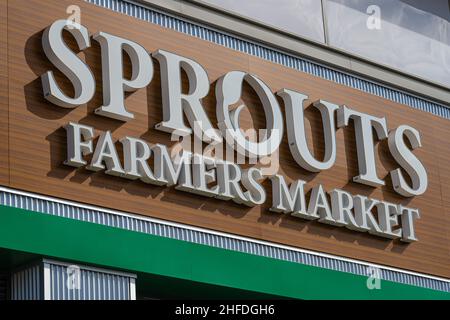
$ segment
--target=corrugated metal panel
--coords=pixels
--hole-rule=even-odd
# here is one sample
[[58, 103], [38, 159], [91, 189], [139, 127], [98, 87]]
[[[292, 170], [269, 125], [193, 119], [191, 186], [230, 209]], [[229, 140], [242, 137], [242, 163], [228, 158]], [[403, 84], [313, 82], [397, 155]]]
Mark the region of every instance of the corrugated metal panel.
[[[61, 262], [44, 260], [37, 262], [31, 266], [27, 266], [12, 273], [11, 278], [11, 300], [40, 300], [44, 299], [57, 300], [130, 300], [135, 298], [135, 285], [134, 287], [135, 276], [115, 272], [110, 270], [93, 268], [82, 266], [76, 266], [79, 272], [76, 276], [80, 278], [76, 286], [70, 287], [68, 279], [71, 275], [68, 271], [69, 265]], [[48, 268], [48, 272], [44, 271]]]
[[184, 33], [242, 52], [255, 56], [304, 72], [375, 95], [421, 110], [425, 111], [450, 120], [450, 109], [445, 106], [394, 88], [359, 77], [304, 58], [295, 56], [243, 38], [223, 32], [219, 30], [186, 20], [185, 18], [177, 17], [167, 13], [159, 11], [149, 7], [123, 0], [85, 0], [85, 1], [152, 23]]
[[11, 300], [38, 300], [42, 299], [42, 281], [40, 265], [37, 264], [12, 273], [11, 278]]
[[131, 296], [130, 291], [131, 281], [130, 277], [87, 269], [80, 267], [79, 280], [79, 288], [71, 288], [67, 285], [69, 275], [67, 271], [68, 267], [64, 265], [45, 263], [50, 270], [50, 300], [130, 300]]
[[[35, 195], [22, 193], [9, 189], [0, 189], [0, 205], [4, 205], [57, 216], [79, 220], [160, 236], [242, 252], [324, 268], [366, 276], [368, 271], [367, 264], [341, 259], [337, 257], [326, 256], [300, 250], [294, 250], [272, 245], [215, 233], [210, 233], [206, 230], [193, 230], [186, 226], [168, 224], [161, 221], [157, 221], [143, 217], [104, 210], [87, 208], [80, 204], [67, 203], [51, 198], [43, 198]], [[381, 268], [381, 279], [450, 292], [450, 281], [445, 281], [434, 278], [392, 270], [388, 268]]]

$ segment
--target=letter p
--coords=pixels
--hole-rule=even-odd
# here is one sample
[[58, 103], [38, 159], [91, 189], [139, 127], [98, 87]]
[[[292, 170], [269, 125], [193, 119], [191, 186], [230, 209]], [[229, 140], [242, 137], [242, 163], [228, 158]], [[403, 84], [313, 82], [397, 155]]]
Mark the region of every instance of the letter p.
[[[153, 64], [150, 56], [144, 48], [137, 43], [103, 32], [99, 32], [93, 36], [93, 39], [100, 43], [102, 59], [103, 93], [103, 106], [95, 110], [96, 114], [119, 120], [126, 121], [134, 118], [134, 115], [126, 110], [124, 103], [124, 92], [132, 92], [149, 84], [153, 76]], [[123, 60], [123, 52], [126, 52], [131, 61], [132, 69], [132, 74], [131, 79], [124, 79]]]

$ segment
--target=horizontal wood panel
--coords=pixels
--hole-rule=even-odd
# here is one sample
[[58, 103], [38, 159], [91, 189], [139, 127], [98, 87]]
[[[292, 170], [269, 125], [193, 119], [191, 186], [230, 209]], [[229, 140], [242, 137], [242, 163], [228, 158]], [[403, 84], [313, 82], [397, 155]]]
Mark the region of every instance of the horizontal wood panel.
[[[444, 198], [448, 199], [442, 186], [450, 183], [449, 171], [442, 162], [450, 156], [449, 145], [435, 142], [436, 133], [444, 141], [450, 140], [448, 121], [427, 113], [259, 59], [204, 41], [79, 1], [28, 1], [26, 7], [21, 0], [9, 0], [8, 36], [10, 115], [9, 131], [10, 139], [11, 186], [17, 188], [111, 208], [295, 246], [447, 277], [450, 273], [448, 206], [444, 206]], [[421, 132], [423, 147], [415, 152], [427, 169], [430, 185], [424, 195], [411, 199], [404, 198], [393, 192], [388, 172], [397, 167], [387, 148], [387, 140], [377, 144], [376, 150], [379, 176], [386, 179], [387, 185], [381, 188], [370, 188], [350, 181], [357, 173], [356, 145], [352, 126], [337, 131], [338, 156], [334, 168], [318, 174], [309, 173], [298, 166], [292, 159], [285, 136], [280, 149], [280, 172], [290, 180], [301, 179], [308, 181], [308, 189], [320, 183], [328, 190], [342, 188], [350, 192], [419, 208], [423, 217], [415, 223], [419, 239], [418, 243], [406, 244], [288, 216], [269, 212], [271, 202], [269, 182], [263, 183], [269, 195], [265, 205], [249, 209], [233, 203], [193, 195], [170, 188], [159, 187], [106, 175], [102, 172], [93, 173], [82, 168], [76, 169], [62, 165], [66, 155], [66, 135], [62, 126], [72, 121], [94, 126], [97, 130], [111, 130], [116, 140], [125, 136], [141, 137], [152, 143], [172, 144], [169, 135], [152, 129], [162, 118], [159, 67], [155, 60], [155, 75], [148, 88], [139, 90], [126, 98], [126, 104], [129, 111], [135, 114], [135, 119], [126, 123], [94, 115], [92, 111], [102, 103], [100, 49], [94, 40], [91, 48], [80, 54], [94, 71], [98, 89], [93, 100], [86, 105], [70, 110], [51, 105], [43, 97], [39, 76], [48, 70], [54, 70], [60, 82], [70, 92], [70, 84], [57, 72], [44, 55], [41, 46], [42, 31], [54, 21], [66, 17], [65, 8], [74, 3], [81, 7], [82, 23], [93, 33], [103, 31], [138, 42], [151, 52], [157, 49], [164, 49], [196, 60], [207, 70], [212, 84], [226, 72], [233, 70], [250, 71], [265, 81], [273, 91], [285, 87], [309, 94], [311, 102], [320, 98], [380, 117], [386, 116], [389, 128], [393, 129], [402, 124], [412, 125]], [[245, 127], [264, 127], [264, 117], [254, 92], [245, 86], [243, 100], [249, 107], [241, 124]], [[319, 157], [323, 151], [320, 116], [310, 108], [306, 108], [306, 114], [310, 145]], [[216, 124], [214, 89], [203, 102], [212, 122]]]

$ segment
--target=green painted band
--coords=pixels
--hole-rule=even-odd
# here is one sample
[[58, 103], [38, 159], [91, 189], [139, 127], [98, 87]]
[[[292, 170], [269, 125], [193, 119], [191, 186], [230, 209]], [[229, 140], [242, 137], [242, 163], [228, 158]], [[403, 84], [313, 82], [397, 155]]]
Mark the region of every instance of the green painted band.
[[0, 205], [0, 248], [21, 251], [51, 257], [76, 261], [87, 264], [94, 264], [111, 268], [118, 268], [133, 272], [154, 274], [251, 291], [292, 298], [309, 299], [450, 299], [450, 293], [382, 280], [380, 289], [369, 290], [366, 284], [367, 278], [362, 276], [239, 252], [126, 230], [65, 218], [58, 217]]

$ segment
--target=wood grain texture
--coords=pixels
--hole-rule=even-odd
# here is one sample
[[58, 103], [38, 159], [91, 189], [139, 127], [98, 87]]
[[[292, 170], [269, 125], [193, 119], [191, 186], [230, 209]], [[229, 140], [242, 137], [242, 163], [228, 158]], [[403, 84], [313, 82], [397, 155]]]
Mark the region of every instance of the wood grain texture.
[[9, 150], [8, 125], [8, 74], [7, 51], [7, 0], [0, 0], [0, 183], [4, 185], [9, 185], [9, 158], [8, 154]]
[[[12, 187], [82, 202], [280, 243], [446, 277], [450, 277], [449, 222], [448, 189], [450, 174], [448, 169], [450, 130], [447, 120], [375, 96], [237, 52], [214, 44], [79, 1], [30, 0], [25, 7], [20, 0], [9, 0], [8, 38], [10, 114], [10, 167]], [[54, 106], [44, 100], [39, 76], [48, 70], [55, 70], [43, 54], [41, 44], [42, 31], [54, 21], [66, 17], [65, 8], [74, 2], [81, 7], [82, 23], [93, 33], [103, 31], [138, 42], [150, 52], [161, 48], [196, 60], [207, 70], [212, 84], [226, 72], [233, 70], [250, 71], [265, 81], [274, 92], [284, 87], [309, 94], [311, 102], [320, 98], [380, 117], [386, 116], [389, 128], [393, 129], [402, 124], [412, 125], [421, 132], [423, 147], [415, 152], [428, 170], [429, 186], [425, 195], [408, 200], [393, 192], [388, 172], [398, 166], [387, 150], [387, 140], [377, 144], [376, 150], [379, 176], [386, 179], [386, 187], [372, 188], [351, 182], [351, 178], [357, 174], [356, 145], [352, 126], [337, 132], [338, 156], [334, 168], [318, 174], [308, 173], [295, 163], [289, 151], [285, 136], [280, 149], [280, 172], [290, 180], [301, 179], [308, 181], [308, 189], [320, 183], [328, 190], [342, 188], [350, 192], [419, 208], [423, 217], [415, 223], [420, 242], [406, 244], [284, 215], [269, 212], [271, 188], [268, 182], [263, 183], [269, 196], [265, 205], [249, 209], [233, 203], [197, 196], [170, 188], [158, 187], [124, 179], [64, 166], [66, 137], [62, 126], [72, 121], [94, 126], [98, 131], [111, 130], [116, 140], [126, 135], [143, 138], [151, 143], [171, 144], [169, 135], [152, 129], [162, 118], [159, 67], [155, 60], [155, 75], [148, 88], [139, 90], [126, 98], [127, 109], [135, 114], [135, 119], [126, 123], [94, 115], [92, 111], [102, 103], [100, 48], [93, 40], [92, 47], [80, 54], [93, 70], [97, 81], [97, 92], [93, 100], [86, 105], [70, 110]], [[242, 123], [243, 127], [264, 127], [265, 120], [253, 90], [245, 86], [243, 100], [250, 107]], [[323, 152], [321, 125], [318, 113], [308, 107], [306, 113], [309, 142], [319, 158]], [[216, 124], [214, 89], [203, 102], [212, 122]], [[59, 82], [70, 92], [71, 88], [64, 77], [56, 72]], [[436, 134], [444, 143], [435, 143]], [[66, 38], [73, 46], [73, 39]]]
[[[448, 132], [449, 128], [447, 123], [441, 122], [433, 126], [433, 135], [435, 144], [440, 147], [440, 151], [436, 155], [435, 160], [437, 161], [439, 168], [439, 178], [441, 185], [441, 192], [442, 198], [443, 210], [442, 214], [446, 216], [447, 222], [446, 221], [447, 231], [447, 238], [450, 239], [450, 170], [450, 144], [448, 138]], [[450, 256], [450, 240], [447, 244], [447, 255]]]

